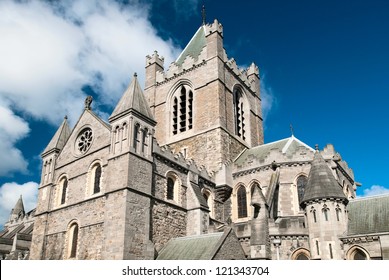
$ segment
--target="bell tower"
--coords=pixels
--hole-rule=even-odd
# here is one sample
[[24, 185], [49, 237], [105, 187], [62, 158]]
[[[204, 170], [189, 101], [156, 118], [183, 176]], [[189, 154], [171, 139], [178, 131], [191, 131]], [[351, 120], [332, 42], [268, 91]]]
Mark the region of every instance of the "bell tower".
[[232, 161], [243, 149], [252, 147], [263, 143], [263, 135], [261, 105], [259, 89], [259, 69], [253, 62], [247, 69], [239, 69], [234, 59], [229, 59], [223, 46], [223, 26], [216, 20], [211, 24], [205, 24], [205, 18], [204, 23], [200, 26], [190, 41], [175, 61], [165, 70], [163, 64], [163, 58], [156, 53], [146, 58], [146, 79], [145, 94], [157, 123], [155, 136], [160, 145], [169, 145], [175, 153], [181, 152], [186, 158], [195, 160], [198, 165], [204, 165], [208, 171], [217, 171], [225, 164]]

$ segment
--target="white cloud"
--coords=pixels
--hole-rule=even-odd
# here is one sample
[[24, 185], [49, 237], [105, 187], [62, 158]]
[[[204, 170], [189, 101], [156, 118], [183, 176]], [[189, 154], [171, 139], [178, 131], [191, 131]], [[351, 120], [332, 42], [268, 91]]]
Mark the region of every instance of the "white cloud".
[[28, 182], [24, 184], [19, 184], [12, 182], [3, 184], [0, 188], [0, 228], [6, 222], [8, 221], [11, 211], [15, 205], [21, 195], [22, 195], [24, 206], [25, 211], [27, 212], [35, 208], [36, 206], [38, 190], [38, 184], [34, 182]]
[[363, 197], [372, 196], [376, 195], [389, 194], [389, 189], [384, 187], [384, 186], [377, 185], [373, 185], [369, 188], [367, 188], [363, 190], [363, 194], [362, 195]]
[[273, 92], [271, 87], [266, 83], [265, 75], [261, 75], [260, 86], [260, 94], [262, 102], [262, 115], [264, 120], [266, 121], [267, 116], [270, 111], [274, 105], [276, 100], [275, 101], [275, 96]]
[[[86, 84], [99, 94], [96, 103], [111, 106], [116, 103], [134, 72], [138, 72], [140, 82], [144, 81], [145, 56], [157, 50], [164, 57], [166, 67], [177, 56], [180, 50], [173, 45], [172, 40], [164, 40], [157, 36], [157, 32], [148, 19], [149, 7], [133, 0], [129, 5], [122, 5], [114, 1], [105, 0], [83, 1], [79, 0], [59, 2], [45, 2], [36, 0], [26, 1], [7, 1], [0, 1], [0, 31], [2, 42], [0, 46], [0, 105], [9, 117], [8, 121], [1, 121], [0, 128], [8, 133], [1, 135], [0, 152], [9, 150], [8, 154], [14, 163], [7, 162], [7, 166], [0, 166], [0, 170], [25, 170], [26, 164], [20, 151], [15, 147], [15, 143], [27, 134], [27, 122], [16, 115], [25, 116], [47, 121], [56, 125], [60, 123], [64, 115], [68, 115], [70, 123], [75, 123], [82, 110], [85, 94], [82, 90]], [[20, 132], [9, 130], [13, 127], [22, 129]], [[99, 112], [106, 116], [111, 112]], [[25, 124], [24, 130], [20, 125]], [[15, 114], [15, 108], [19, 113]]]
[[17, 141], [27, 136], [30, 130], [28, 124], [21, 118], [17, 116], [8, 108], [0, 98], [0, 176], [10, 175], [16, 170], [22, 172], [26, 172], [27, 168], [27, 162], [24, 158], [20, 150], [14, 146]]

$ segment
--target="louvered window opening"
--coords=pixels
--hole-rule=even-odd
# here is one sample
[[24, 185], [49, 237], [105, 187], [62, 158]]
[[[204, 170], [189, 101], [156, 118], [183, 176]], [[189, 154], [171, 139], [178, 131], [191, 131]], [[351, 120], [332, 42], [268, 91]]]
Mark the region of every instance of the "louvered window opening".
[[190, 89], [185, 87], [186, 86], [181, 86], [179, 95], [174, 97], [173, 102], [173, 134], [175, 135], [186, 131], [192, 129], [193, 125], [193, 93]]

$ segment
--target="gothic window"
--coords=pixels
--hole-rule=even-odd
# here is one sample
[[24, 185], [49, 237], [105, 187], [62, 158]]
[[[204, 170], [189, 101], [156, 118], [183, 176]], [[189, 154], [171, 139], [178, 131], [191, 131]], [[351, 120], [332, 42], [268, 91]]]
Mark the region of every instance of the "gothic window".
[[337, 221], [340, 221], [341, 207], [340, 209], [339, 205], [337, 205], [335, 210], [336, 212]]
[[169, 200], [179, 203], [180, 185], [180, 181], [177, 176], [177, 175], [172, 172], [169, 172], [167, 175], [166, 190], [166, 199]]
[[118, 125], [115, 129], [114, 134], [115, 132], [115, 142], [119, 142], [120, 141], [119, 137], [120, 139], [120, 132], [119, 134], [120, 129], [119, 131], [119, 127]]
[[124, 139], [122, 140], [127, 139], [128, 135], [127, 137], [128, 131], [128, 127], [126, 122], [124, 122], [123, 125], [123, 132], [122, 139]]
[[235, 134], [244, 140], [245, 140], [246, 137], [245, 132], [245, 110], [243, 102], [243, 97], [242, 93], [240, 89], [235, 89], [233, 95], [234, 108], [235, 120]]
[[315, 245], [316, 243], [316, 247], [317, 255], [320, 255], [319, 244], [318, 240], [316, 240]]
[[330, 258], [333, 259], [333, 253], [332, 248], [332, 244], [329, 244], [329, 246]]
[[148, 129], [146, 128], [142, 130], [142, 153], [148, 152], [147, 151], [148, 142], [147, 144], [148, 137]]
[[309, 260], [310, 258], [310, 253], [307, 249], [301, 248], [299, 249], [298, 249], [291, 255], [291, 259], [294, 260]]
[[97, 164], [94, 169], [94, 175], [93, 190], [93, 194], [98, 193], [100, 192], [100, 188], [101, 178], [102, 170], [100, 164]]
[[[300, 206], [301, 201], [302, 202], [305, 190], [305, 188], [307, 184], [307, 177], [303, 175], [302, 175], [298, 177], [297, 180], [296, 184], [297, 186], [298, 200]], [[301, 210], [301, 205], [300, 208]]]
[[353, 254], [353, 260], [365, 260], [367, 259], [366, 255], [362, 250], [358, 249], [357, 248]]
[[193, 125], [193, 92], [187, 85], [182, 85], [175, 93], [173, 99], [173, 117], [172, 121], [173, 125], [172, 130], [173, 128], [173, 135], [192, 129]]
[[329, 209], [325, 203], [323, 206], [323, 207], [322, 211], [324, 215], [325, 221], [328, 221]]
[[77, 223], [73, 223], [70, 227], [68, 233], [68, 258], [76, 258], [77, 254], [78, 239], [79, 231], [79, 227]]
[[316, 223], [317, 222], [316, 211], [314, 208], [315, 207], [311, 207], [310, 213], [311, 211], [312, 214], [314, 223]]
[[141, 124], [137, 123], [134, 128], [133, 143], [133, 147], [136, 153], [137, 149], [139, 138], [140, 125]]
[[85, 154], [89, 149], [92, 143], [93, 139], [93, 134], [91, 128], [84, 128], [79, 134], [76, 140], [76, 146], [78, 150], [81, 154]]
[[172, 200], [174, 199], [174, 183], [175, 185], [174, 180], [170, 177], [168, 177], [167, 182], [167, 199]]
[[240, 186], [238, 189], [237, 194], [237, 198], [238, 214], [238, 218], [242, 218], [247, 217], [247, 201], [246, 190], [244, 186]]
[[60, 181], [60, 205], [61, 205], [65, 204], [66, 200], [68, 184], [68, 181], [66, 177], [64, 178]]
[[212, 218], [214, 218], [213, 205], [214, 205], [213, 202], [213, 198], [211, 192], [207, 189], [203, 189], [203, 196], [205, 199], [209, 208], [210, 212], [209, 211], [209, 216]]

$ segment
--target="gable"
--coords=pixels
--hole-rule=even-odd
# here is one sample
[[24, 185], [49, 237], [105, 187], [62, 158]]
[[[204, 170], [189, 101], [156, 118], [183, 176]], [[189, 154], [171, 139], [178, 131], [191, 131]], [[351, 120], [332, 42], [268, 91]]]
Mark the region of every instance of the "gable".
[[[70, 162], [83, 157], [87, 155], [95, 152], [101, 149], [110, 145], [110, 126], [103, 121], [90, 110], [84, 110], [78, 121], [72, 131], [67, 141], [59, 155], [56, 164], [58, 166], [64, 165]], [[82, 138], [82, 134], [86, 135], [88, 139]], [[89, 131], [92, 133], [85, 133]]]

